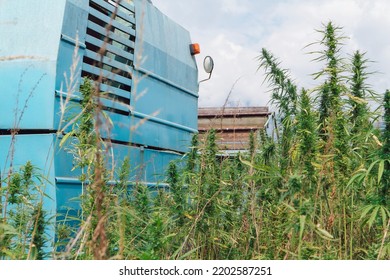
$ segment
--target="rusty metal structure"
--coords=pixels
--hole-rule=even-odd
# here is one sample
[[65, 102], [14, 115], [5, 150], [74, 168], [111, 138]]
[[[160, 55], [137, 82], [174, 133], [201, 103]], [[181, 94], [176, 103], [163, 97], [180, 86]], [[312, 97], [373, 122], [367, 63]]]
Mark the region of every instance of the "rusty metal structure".
[[262, 129], [265, 129], [270, 113], [268, 107], [205, 107], [203, 108], [199, 108], [198, 113], [198, 129], [201, 137], [212, 129], [215, 129], [217, 133], [217, 143], [220, 150], [229, 152], [236, 151], [243, 151], [249, 149], [249, 136], [252, 130], [255, 133]]

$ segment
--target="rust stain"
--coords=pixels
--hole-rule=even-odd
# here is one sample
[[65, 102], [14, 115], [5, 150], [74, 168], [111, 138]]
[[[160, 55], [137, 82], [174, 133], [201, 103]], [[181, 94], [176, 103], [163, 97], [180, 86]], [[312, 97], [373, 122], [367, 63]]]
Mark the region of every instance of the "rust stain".
[[15, 25], [19, 22], [15, 19], [8, 21], [0, 21], [0, 25]]
[[25, 59], [42, 60], [48, 60], [48, 58], [35, 56], [17, 55], [19, 56], [8, 56], [0, 57], [0, 61], [4, 61], [21, 60]]

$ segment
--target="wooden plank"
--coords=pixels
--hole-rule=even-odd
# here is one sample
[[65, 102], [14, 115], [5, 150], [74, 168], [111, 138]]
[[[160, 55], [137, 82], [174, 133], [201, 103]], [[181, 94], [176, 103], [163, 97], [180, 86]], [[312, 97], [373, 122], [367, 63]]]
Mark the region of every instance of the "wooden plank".
[[228, 129], [232, 130], [237, 129], [256, 129], [263, 128], [267, 120], [267, 117], [243, 117], [239, 118], [235, 118], [213, 119], [198, 119], [198, 128], [201, 130], [208, 130], [212, 128], [217, 129], [222, 129], [220, 130]]
[[209, 116], [213, 117], [224, 116], [230, 116], [251, 115], [257, 115], [262, 116], [267, 115], [269, 114], [268, 107], [231, 107], [227, 108], [213, 107], [206, 107], [202, 108], [198, 108], [198, 116], [201, 118]]
[[[217, 134], [218, 143], [219, 142], [224, 142], [229, 143], [236, 142], [245, 143], [249, 143], [250, 133], [251, 132], [247, 132], [243, 133], [223, 133]], [[205, 134], [203, 132], [202, 137], [207, 134]]]
[[[222, 136], [218, 133], [216, 140], [216, 145], [217, 143], [219, 149], [222, 150], [247, 150], [249, 147], [249, 135], [248, 133], [247, 137], [237, 138], [229, 138], [225, 136], [227, 135]], [[206, 134], [200, 134], [199, 137], [202, 142], [206, 136]]]

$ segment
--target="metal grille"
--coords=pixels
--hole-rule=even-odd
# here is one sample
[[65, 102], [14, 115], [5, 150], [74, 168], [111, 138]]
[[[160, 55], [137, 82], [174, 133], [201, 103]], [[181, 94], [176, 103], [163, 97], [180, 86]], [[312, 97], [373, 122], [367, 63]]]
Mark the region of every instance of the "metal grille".
[[130, 105], [135, 39], [135, 18], [134, 7], [131, 2], [122, 0], [117, 5], [116, 1], [108, 0], [90, 0], [86, 40], [86, 51], [83, 60], [81, 77], [88, 77], [96, 81], [100, 75], [102, 78], [101, 91], [107, 92], [105, 106], [107, 110], [122, 114], [129, 115], [128, 105]]

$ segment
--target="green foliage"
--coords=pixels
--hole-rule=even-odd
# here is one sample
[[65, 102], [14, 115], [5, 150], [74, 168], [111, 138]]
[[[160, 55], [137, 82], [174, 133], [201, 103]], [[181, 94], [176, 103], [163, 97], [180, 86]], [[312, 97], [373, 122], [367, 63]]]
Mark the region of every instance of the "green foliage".
[[334, 126], [337, 119], [340, 120], [341, 106], [341, 98], [344, 87], [341, 73], [344, 71], [343, 62], [340, 58], [340, 53], [342, 41], [345, 38], [340, 35], [341, 29], [340, 27], [336, 27], [332, 22], [329, 22], [320, 33], [324, 36], [318, 43], [325, 48], [320, 52], [320, 56], [315, 59], [317, 61], [326, 63], [322, 71], [315, 73], [315, 79], [324, 78], [325, 82], [319, 87], [319, 96], [320, 100], [319, 113], [319, 117], [321, 136], [325, 142], [332, 140], [332, 131], [327, 126]]
[[383, 105], [384, 109], [384, 121], [385, 127], [384, 127], [382, 139], [383, 139], [383, 146], [380, 152], [381, 159], [385, 161], [382, 169], [382, 173], [381, 179], [382, 189], [381, 194], [383, 203], [388, 206], [390, 205], [390, 200], [389, 202], [390, 196], [390, 92], [388, 89], [385, 94]]
[[[74, 224], [68, 217], [58, 223], [57, 232], [60, 242], [56, 256], [65, 259], [312, 259], [390, 259], [389, 237], [390, 215], [389, 207], [390, 163], [390, 91], [386, 92], [383, 106], [385, 129], [380, 137], [373, 123], [375, 115], [367, 105], [369, 96], [374, 94], [365, 83], [370, 74], [365, 71], [367, 61], [361, 52], [355, 52], [348, 66], [343, 58], [341, 29], [328, 22], [320, 33], [318, 57], [314, 60], [323, 64], [321, 70], [313, 76], [318, 85], [311, 90], [299, 89], [289, 77], [288, 71], [281, 68], [281, 63], [268, 51], [263, 49], [259, 58], [260, 68], [264, 69], [272, 91], [272, 103], [280, 114], [275, 121], [275, 137], [267, 136], [264, 131], [250, 135], [248, 151], [229, 156], [219, 153], [217, 142], [218, 134], [213, 130], [201, 138], [194, 134], [189, 151], [182, 160], [170, 163], [165, 174], [165, 181], [152, 188], [130, 178], [131, 158], [125, 158], [115, 172], [108, 171], [103, 142], [99, 138], [99, 124], [96, 120], [99, 111], [91, 83], [86, 79], [80, 90], [83, 96], [81, 117], [69, 135], [77, 139], [71, 143], [76, 166], [83, 170], [84, 193], [81, 199], [83, 214]], [[10, 205], [7, 219], [0, 222], [1, 258], [43, 258], [45, 214], [40, 203], [29, 203], [37, 199], [28, 195], [41, 195], [36, 184], [34, 167], [28, 164], [7, 179], [5, 191]], [[33, 217], [34, 223], [28, 223], [27, 217]], [[347, 69], [351, 69], [352, 75], [347, 75]]]
[[352, 73], [353, 75], [351, 79], [351, 94], [349, 97], [349, 101], [352, 108], [351, 120], [352, 126], [352, 130], [351, 130], [353, 134], [359, 134], [359, 132], [364, 131], [370, 128], [369, 111], [367, 99], [368, 98], [367, 93], [371, 92], [371, 91], [366, 83], [368, 77], [368, 73], [366, 72], [368, 60], [364, 58], [364, 54], [362, 54], [358, 51], [356, 51], [353, 56], [352, 61]]
[[195, 168], [197, 164], [198, 156], [198, 147], [199, 143], [198, 138], [198, 134], [194, 134], [191, 141], [190, 152], [188, 153], [187, 166], [187, 171], [191, 172], [195, 171]]
[[272, 94], [271, 103], [275, 105], [279, 113], [280, 119], [276, 129], [278, 135], [282, 134], [279, 140], [282, 156], [280, 158], [280, 163], [282, 172], [289, 169], [291, 155], [290, 155], [293, 139], [295, 132], [294, 118], [297, 114], [298, 98], [297, 87], [289, 77], [287, 70], [280, 68], [280, 63], [270, 52], [263, 48], [261, 54], [258, 58], [260, 63], [259, 68], [264, 68], [266, 76], [265, 80], [269, 82], [272, 88], [271, 87]]
[[265, 69], [266, 73], [266, 80], [270, 82], [272, 86], [272, 103], [277, 106], [283, 118], [296, 114], [298, 97], [296, 85], [292, 81], [289, 77], [287, 70], [279, 68], [280, 63], [270, 52], [263, 48], [261, 54], [258, 58], [259, 62], [260, 62], [259, 69], [261, 68]]
[[5, 182], [5, 186], [1, 190], [1, 194], [5, 193], [5, 210], [4, 215], [0, 221], [0, 259], [42, 259], [46, 257], [45, 248], [47, 242], [47, 238], [45, 234], [45, 228], [48, 224], [48, 218], [42, 206], [44, 196], [42, 190], [47, 182], [35, 167], [29, 161], [25, 165], [20, 167], [19, 171], [11, 173]]
[[167, 173], [167, 184], [168, 182], [170, 188], [171, 194], [173, 197], [173, 205], [172, 207], [174, 211], [173, 211], [172, 215], [177, 221], [178, 226], [182, 226], [184, 223], [184, 214], [186, 202], [185, 201], [185, 191], [183, 186], [179, 180], [179, 176], [176, 165], [174, 162], [170, 162]]
[[[288, 143], [289, 164], [272, 164], [276, 159], [266, 162], [275, 169], [271, 171], [261, 166], [256, 166], [258, 175], [264, 179], [266, 175], [274, 174], [281, 177], [276, 185], [274, 179], [267, 182], [280, 190], [273, 195], [279, 197], [281, 202], [296, 215], [293, 219], [290, 213], [283, 214], [283, 208], [279, 208], [280, 213], [277, 224], [286, 230], [285, 258], [342, 258], [364, 258], [360, 252], [374, 248], [385, 251], [386, 245], [378, 246], [386, 239], [388, 212], [383, 201], [387, 195], [389, 185], [384, 176], [388, 161], [385, 141], [379, 142], [371, 122], [375, 116], [368, 106], [369, 97], [376, 94], [365, 84], [370, 74], [366, 72], [367, 61], [359, 51], [354, 54], [350, 66], [346, 65], [345, 61], [342, 57], [342, 42], [345, 38], [341, 35], [341, 28], [335, 26], [330, 21], [320, 32], [322, 38], [317, 44], [324, 49], [312, 53], [319, 55], [315, 60], [324, 64], [323, 69], [314, 74], [314, 79], [322, 82], [311, 91], [315, 94], [312, 102], [305, 89], [299, 98], [297, 115], [294, 119], [297, 129], [296, 134], [290, 134], [289, 128], [291, 122], [282, 121], [279, 125], [279, 130], [283, 134], [279, 137], [288, 139], [271, 145], [267, 144], [261, 148], [263, 153], [268, 154], [269, 147], [276, 145], [276, 158], [288, 155], [283, 150], [284, 143]], [[280, 82], [287, 71], [270, 71], [270, 64], [263, 61], [260, 66], [265, 69], [266, 79], [274, 90], [280, 88]], [[288, 95], [283, 96], [273, 94], [278, 111], [287, 112], [286, 105], [293, 103]], [[331, 241], [334, 245], [332, 250], [315, 237], [313, 233], [322, 238]], [[346, 75], [346, 69], [351, 69], [351, 78]], [[367, 225], [360, 232], [355, 227]], [[358, 210], [363, 214], [360, 218], [355, 214]], [[375, 232], [376, 236], [366, 237]], [[377, 250], [377, 255], [385, 256]], [[274, 63], [274, 69], [280, 64]], [[271, 207], [278, 207], [273, 202]], [[282, 247], [278, 245], [271, 248]]]
[[313, 164], [316, 160], [317, 147], [316, 144], [318, 140], [317, 123], [316, 116], [312, 110], [312, 106], [310, 98], [306, 90], [303, 89], [300, 98], [300, 109], [298, 117], [298, 142], [300, 155], [304, 165], [304, 169], [307, 173], [310, 182], [314, 182], [315, 168]]

